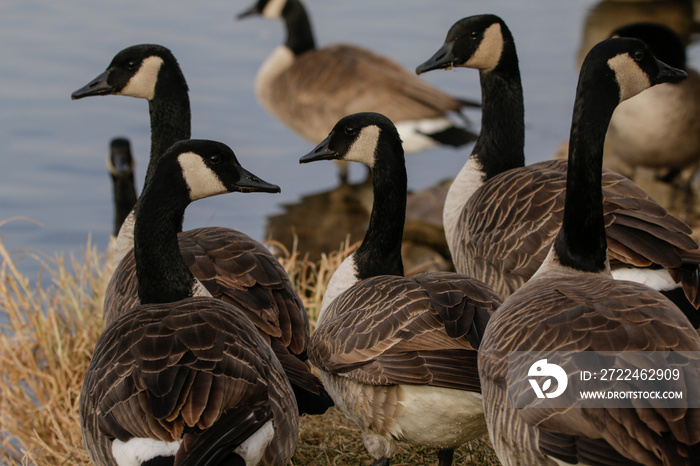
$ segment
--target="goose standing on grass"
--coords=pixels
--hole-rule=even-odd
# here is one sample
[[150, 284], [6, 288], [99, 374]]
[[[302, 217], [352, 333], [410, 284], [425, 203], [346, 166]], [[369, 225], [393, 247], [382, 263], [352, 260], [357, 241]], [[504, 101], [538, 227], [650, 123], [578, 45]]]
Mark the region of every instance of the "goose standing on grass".
[[[543, 262], [562, 222], [567, 168], [566, 160], [551, 160], [524, 166], [524, 112], [522, 88], [514, 40], [504, 21], [495, 15], [479, 15], [462, 19], [452, 26], [442, 47], [427, 61], [417, 68], [418, 73], [461, 66], [479, 69], [482, 90], [482, 122], [481, 133], [469, 158], [449, 189], [443, 211], [443, 221], [448, 244], [457, 271], [483, 280], [505, 299], [527, 281]], [[685, 223], [671, 215], [630, 180], [609, 170], [603, 170], [603, 201], [610, 259], [614, 277], [638, 281], [661, 291], [674, 301], [684, 311], [695, 327], [700, 327], [700, 268], [700, 250], [690, 235], [692, 231]]]
[[613, 32], [612, 36], [637, 38], [645, 41], [657, 58], [672, 66], [688, 72], [688, 79], [677, 85], [661, 84], [621, 103], [613, 114], [606, 137], [606, 159], [611, 156], [627, 165], [633, 173], [636, 168], [644, 167], [667, 172], [661, 175], [664, 181], [677, 181], [685, 194], [684, 204], [687, 214], [692, 210], [692, 182], [700, 163], [700, 78], [699, 72], [686, 67], [686, 48], [680, 36], [667, 26], [656, 23], [636, 23], [619, 28]]
[[[469, 128], [465, 117], [460, 114], [462, 108], [476, 104], [449, 96], [414, 75], [393, 61], [362, 48], [346, 44], [337, 44], [317, 49], [306, 9], [299, 0], [259, 0], [251, 8], [240, 14], [238, 19], [257, 14], [274, 19], [282, 18], [286, 24], [287, 38], [284, 44], [278, 47], [261, 67], [256, 78], [255, 89], [261, 105], [271, 114], [302, 137], [311, 142], [322, 140], [331, 130], [334, 122], [349, 114], [368, 111], [383, 113], [395, 123], [401, 136], [406, 153], [418, 152], [439, 145], [460, 147], [473, 141], [477, 137]], [[459, 126], [450, 118], [450, 114], [455, 114], [462, 120]], [[341, 181], [346, 179], [345, 165], [341, 166]]]
[[[590, 51], [581, 69], [572, 120], [563, 223], [546, 259], [532, 278], [509, 297], [493, 315], [487, 326], [478, 357], [485, 411], [490, 437], [498, 457], [504, 465], [550, 465], [555, 458], [561, 464], [621, 464], [668, 465], [697, 464], [700, 452], [700, 409], [636, 408], [589, 408], [577, 406], [562, 408], [516, 409], [507, 393], [517, 381], [509, 379], [508, 355], [516, 351], [655, 351], [667, 358], [675, 351], [700, 352], [700, 337], [675, 305], [660, 293], [639, 283], [613, 279], [608, 262], [603, 198], [601, 190], [603, 146], [607, 126], [616, 104], [650, 86], [664, 82], [679, 82], [686, 74], [657, 60], [642, 40], [619, 38], [603, 41]], [[697, 377], [688, 374], [681, 389], [692, 399]]]
[[126, 138], [118, 137], [110, 140], [110, 151], [107, 161], [107, 167], [112, 180], [114, 208], [113, 239], [117, 237], [121, 226], [135, 205], [137, 200], [134, 178], [134, 169], [135, 161], [132, 154], [130, 141]]
[[[178, 237], [181, 253], [190, 270], [213, 296], [233, 304], [246, 313], [272, 347], [285, 369], [296, 394], [301, 413], [322, 414], [332, 404], [317, 377], [311, 373], [306, 362], [306, 347], [309, 336], [308, 316], [284, 268], [266, 247], [243, 233], [228, 228], [208, 227], [179, 232]], [[171, 51], [160, 45], [142, 44], [129, 47], [118, 53], [105, 71], [85, 86], [72, 94], [73, 100], [89, 96], [114, 94], [148, 99], [151, 120], [151, 153], [145, 184], [149, 182], [156, 163], [169, 147], [177, 141], [190, 138], [190, 107], [187, 84], [179, 65]], [[107, 287], [103, 312], [105, 325], [117, 318], [120, 311], [138, 304], [136, 265], [133, 251], [134, 211], [120, 229], [115, 254], [115, 272]]]
[[241, 167], [231, 149], [217, 141], [187, 140], [174, 144], [154, 165], [140, 200], [136, 219], [135, 246], [141, 305], [123, 312], [106, 329], [97, 342], [80, 394], [80, 415], [83, 437], [91, 459], [95, 464], [144, 465], [169, 464], [285, 465], [291, 459], [298, 437], [298, 409], [288, 380], [276, 356], [244, 313], [235, 306], [213, 298], [189, 270], [180, 253], [177, 236], [187, 204], [198, 199], [228, 192], [279, 192], [279, 187], [263, 181]]
[[362, 162], [372, 170], [374, 198], [369, 226], [361, 246], [345, 260], [331, 278], [324, 296], [316, 327], [309, 344], [309, 356], [335, 402], [361, 430], [365, 446], [375, 466], [388, 465], [397, 441], [439, 448], [439, 465], [450, 466], [455, 447], [484, 434], [482, 404], [475, 363], [481, 336], [490, 314], [500, 303], [499, 297], [481, 282], [452, 272], [436, 272], [403, 277], [401, 246], [406, 204], [407, 180], [403, 150], [398, 132], [389, 118], [375, 113], [358, 113], [344, 118], [337, 123], [328, 137], [299, 161], [303, 163], [319, 160], [340, 160]]

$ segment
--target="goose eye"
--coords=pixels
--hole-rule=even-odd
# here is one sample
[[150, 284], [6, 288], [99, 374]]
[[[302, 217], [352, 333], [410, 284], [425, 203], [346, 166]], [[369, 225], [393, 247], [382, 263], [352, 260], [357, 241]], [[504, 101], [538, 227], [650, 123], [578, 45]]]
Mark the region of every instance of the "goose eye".
[[218, 154], [213, 154], [208, 157], [210, 164], [215, 165], [221, 162], [221, 156]]
[[347, 135], [354, 135], [356, 131], [354, 127], [349, 126], [345, 126], [347, 127], [344, 127], [344, 133]]
[[136, 65], [134, 61], [129, 61], [128, 63], [127, 61], [126, 67], [128, 70], [132, 70], [134, 69]]
[[478, 37], [478, 32], [476, 31], [472, 31], [470, 34], [470, 38], [473, 39], [477, 39]]
[[633, 57], [635, 61], [640, 62], [641, 62], [644, 57], [644, 51], [640, 49], [639, 49], [637, 50], [636, 50]]

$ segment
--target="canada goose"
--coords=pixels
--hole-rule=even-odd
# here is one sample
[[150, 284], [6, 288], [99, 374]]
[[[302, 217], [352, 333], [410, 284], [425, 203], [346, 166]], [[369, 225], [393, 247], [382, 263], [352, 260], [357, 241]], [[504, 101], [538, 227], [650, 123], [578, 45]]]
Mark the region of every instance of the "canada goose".
[[[234, 304], [246, 313], [275, 351], [292, 383], [301, 413], [322, 414], [331, 404], [318, 378], [307, 367], [305, 351], [309, 336], [308, 316], [285, 270], [266, 247], [243, 233], [228, 228], [208, 227], [178, 233], [181, 254], [191, 271], [213, 296]], [[85, 86], [72, 94], [73, 99], [96, 95], [116, 94], [148, 99], [151, 119], [151, 153], [145, 184], [149, 182], [154, 165], [170, 146], [177, 141], [190, 138], [190, 108], [187, 83], [176, 59], [168, 49], [160, 45], [142, 44], [129, 47], [119, 52], [105, 71]], [[133, 251], [134, 212], [123, 225], [118, 236], [115, 254], [115, 271], [105, 294], [104, 313], [105, 325], [115, 319], [120, 311], [138, 304], [136, 266]]]
[[99, 338], [86, 374], [80, 396], [80, 415], [83, 438], [92, 461], [96, 464], [201, 464], [284, 465], [291, 459], [298, 437], [298, 410], [290, 385], [277, 358], [245, 314], [232, 305], [211, 297], [186, 266], [179, 251], [177, 236], [185, 209], [191, 201], [228, 192], [279, 192], [279, 187], [260, 180], [241, 166], [230, 148], [218, 142], [202, 140], [186, 140], [174, 144], [154, 165], [140, 200], [136, 218], [135, 245], [141, 305], [120, 313]]
[[107, 161], [107, 167], [112, 180], [114, 209], [113, 237], [117, 237], [122, 224], [133, 208], [136, 203], [137, 199], [134, 180], [134, 169], [135, 161], [132, 155], [130, 141], [125, 138], [118, 137], [110, 140], [110, 151]]
[[[256, 93], [262, 107], [306, 140], [314, 143], [324, 138], [339, 119], [352, 113], [370, 111], [382, 113], [395, 122], [403, 141], [405, 153], [418, 152], [437, 145], [461, 146], [473, 141], [476, 136], [468, 127], [465, 119], [459, 127], [447, 116], [452, 113], [459, 115], [462, 108], [476, 104], [449, 96], [414, 75], [393, 61], [365, 49], [346, 44], [336, 44], [317, 49], [306, 9], [299, 0], [258, 0], [251, 8], [238, 15], [238, 19], [253, 15], [261, 15], [267, 18], [282, 18], [286, 25], [287, 41], [275, 50], [260, 68], [255, 83]], [[345, 179], [346, 173], [343, 168], [340, 179]]]
[[700, 337], [675, 305], [660, 293], [639, 283], [613, 279], [608, 263], [603, 198], [601, 189], [603, 146], [607, 126], [616, 104], [653, 84], [684, 80], [685, 73], [658, 61], [644, 43], [638, 39], [618, 38], [604, 41], [590, 51], [581, 69], [572, 120], [564, 220], [546, 260], [531, 279], [511, 295], [493, 315], [487, 326], [478, 357], [486, 420], [494, 448], [503, 465], [548, 465], [557, 463], [675, 465], [697, 463], [700, 436], [700, 409], [638, 408], [592, 408], [575, 405], [564, 408], [516, 409], [506, 394], [514, 380], [509, 379], [507, 357], [515, 351], [657, 351], [659, 355], [682, 351], [700, 351]]
[[[416, 68], [418, 73], [457, 66], [479, 69], [482, 91], [482, 123], [480, 135], [468, 160], [453, 182], [447, 195], [443, 212], [443, 221], [448, 244], [457, 271], [483, 280], [505, 299], [531, 277], [543, 261], [562, 222], [567, 166], [567, 160], [551, 160], [524, 166], [524, 116], [523, 95], [514, 40], [504, 21], [495, 15], [479, 15], [462, 19], [452, 26], [442, 47], [427, 61]], [[629, 179], [609, 170], [603, 170], [603, 189], [605, 220], [611, 264], [614, 277], [639, 281], [662, 291], [681, 307], [696, 327], [700, 326], [700, 307], [699, 278], [700, 250], [690, 235], [692, 231], [685, 223], [671, 215]]]
[[651, 88], [621, 103], [613, 114], [606, 138], [606, 158], [613, 156], [631, 168], [632, 172], [639, 166], [671, 172], [665, 175], [665, 180], [673, 180], [676, 176], [686, 193], [690, 195], [691, 183], [700, 162], [700, 121], [697, 117], [700, 113], [700, 73], [686, 67], [686, 50], [682, 38], [669, 27], [656, 23], [637, 23], [618, 28], [611, 36], [632, 37], [643, 40], [650, 48], [657, 58], [674, 67], [686, 71], [688, 79], [677, 85], [663, 84]]
[[344, 160], [364, 163], [371, 168], [374, 191], [373, 206], [369, 226], [363, 241], [357, 250], [345, 260], [331, 278], [324, 296], [316, 327], [309, 344], [309, 356], [334, 401], [361, 430], [365, 446], [375, 465], [388, 465], [397, 441], [439, 448], [440, 465], [451, 465], [454, 448], [483, 434], [482, 402], [475, 376], [476, 351], [489, 314], [501, 303], [496, 294], [479, 281], [451, 272], [436, 272], [404, 277], [401, 256], [401, 242], [405, 216], [407, 180], [403, 150], [398, 132], [389, 118], [375, 113], [359, 113], [340, 119], [328, 137], [299, 161], [303, 163], [319, 160]]

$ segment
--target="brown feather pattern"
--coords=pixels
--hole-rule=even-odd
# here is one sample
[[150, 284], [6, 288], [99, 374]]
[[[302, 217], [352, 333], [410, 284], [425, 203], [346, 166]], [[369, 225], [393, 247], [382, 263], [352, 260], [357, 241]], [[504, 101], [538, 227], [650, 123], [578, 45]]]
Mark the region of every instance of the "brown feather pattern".
[[[422, 80], [393, 61], [365, 49], [345, 44], [335, 44], [319, 49], [309, 50], [295, 59], [292, 65], [273, 81], [268, 88], [259, 90], [261, 103], [283, 122], [307, 140], [315, 143], [325, 138], [338, 120], [347, 115], [359, 112], [371, 111], [383, 114], [397, 124], [401, 121], [441, 117], [447, 112], [457, 111], [464, 106], [464, 102], [450, 96]], [[358, 81], [364, 83], [361, 90], [346, 84]]]
[[500, 303], [499, 298], [482, 283], [454, 273], [443, 272], [417, 275], [412, 277], [378, 276], [361, 281], [338, 296], [324, 312], [323, 324], [319, 326], [310, 340], [309, 359], [323, 371], [341, 374], [357, 382], [375, 385], [408, 384], [421, 384], [474, 391], [478, 390], [475, 360], [482, 329], [475, 318], [476, 314], [488, 316]]
[[[276, 465], [281, 458], [290, 458], [297, 439], [297, 407], [287, 379], [274, 355], [242, 313], [231, 305], [208, 298], [189, 298], [175, 303], [141, 306], [121, 316], [109, 326], [98, 342], [88, 369], [80, 399], [81, 416], [85, 419], [83, 434], [97, 464], [113, 464], [109, 445], [114, 438], [125, 441], [133, 437], [143, 437], [171, 441], [192, 435], [185, 443], [193, 448], [203, 442], [195, 438], [204, 430], [211, 439], [238, 435], [237, 429], [253, 432], [269, 420], [273, 419], [276, 435], [266, 454]], [[235, 425], [234, 431], [219, 430], [219, 421], [235, 410], [238, 421], [226, 420], [227, 429]]]
[[[321, 382], [302, 361], [296, 362], [297, 355], [303, 355], [309, 338], [308, 316], [284, 268], [264, 246], [241, 232], [221, 227], [206, 227], [186, 231], [178, 234], [180, 250], [186, 264], [195, 277], [204, 285], [214, 298], [228, 302], [244, 312], [257, 328], [262, 337], [270, 343], [293, 384], [315, 394], [320, 394]], [[119, 264], [108, 284], [103, 311], [103, 318], [106, 326], [127, 310], [139, 305], [135, 258], [133, 248]]]
[[[544, 457], [536, 454], [540, 432], [547, 432], [543, 441], [551, 451], [572, 448], [571, 454], [582, 458], [593, 453], [584, 449], [576, 451], [582, 441], [609, 447], [642, 464], [684, 464], [688, 462], [690, 447], [700, 442], [700, 409], [683, 410], [639, 408], [631, 409], [535, 409], [517, 410], [508, 408], [506, 389], [508, 354], [514, 351], [699, 351], [700, 337], [674, 305], [662, 295], [636, 283], [616, 281], [603, 275], [579, 273], [569, 276], [564, 273], [549, 272], [530, 281], [502, 304], [489, 323], [489, 333], [484, 339], [479, 360], [484, 400], [488, 424], [493, 427], [490, 436], [521, 451], [520, 461], [529, 464], [546, 464]], [[700, 373], [679, 388], [689, 394], [700, 382]], [[569, 437], [558, 437], [549, 433], [578, 437], [575, 442]]]
[[[560, 227], [563, 215], [567, 160], [551, 160], [501, 173], [472, 196], [461, 214], [460, 223], [468, 225], [459, 247], [454, 248], [454, 261], [459, 271], [484, 281], [505, 299], [523, 285], [541, 265]], [[671, 215], [630, 180], [609, 170], [603, 170], [604, 211], [611, 267], [664, 267], [672, 269], [674, 278], [681, 281], [688, 297], [696, 307], [700, 307], [698, 292], [700, 282], [696, 266], [699, 262], [700, 253], [687, 225]]]

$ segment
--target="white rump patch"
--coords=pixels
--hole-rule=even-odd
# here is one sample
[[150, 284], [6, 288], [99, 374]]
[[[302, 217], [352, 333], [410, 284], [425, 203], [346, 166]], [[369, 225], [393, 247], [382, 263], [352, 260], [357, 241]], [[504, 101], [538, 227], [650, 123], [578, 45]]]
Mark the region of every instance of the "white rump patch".
[[136, 437], [125, 442], [115, 439], [112, 443], [112, 455], [116, 462], [120, 466], [138, 466], [142, 463], [160, 456], [174, 456], [179, 448], [181, 441], [166, 442], [148, 438], [140, 438]]
[[342, 160], [359, 162], [364, 164], [371, 168], [374, 166], [375, 160], [375, 156], [380, 130], [378, 126], [374, 125], [370, 125], [362, 128], [359, 134], [343, 158]]
[[237, 447], [234, 451], [244, 459], [246, 464], [251, 465], [256, 465], [260, 463], [263, 457], [265, 450], [268, 446], [274, 437], [275, 432], [272, 420], [269, 420], [259, 429], [252, 435]]
[[262, 16], [269, 18], [280, 18], [282, 15], [282, 11], [286, 4], [288, 0], [270, 0], [264, 7], [262, 12]]
[[636, 282], [647, 286], [658, 291], [667, 291], [675, 289], [682, 286], [673, 280], [669, 272], [665, 269], [630, 268], [622, 268], [612, 270], [613, 277], [617, 280], [624, 280]]
[[634, 59], [630, 55], [625, 53], [613, 57], [608, 60], [608, 66], [614, 71], [620, 90], [620, 102], [634, 96], [651, 86], [650, 80], [646, 73], [642, 70]]
[[435, 140], [427, 135], [440, 132], [449, 129], [453, 124], [449, 118], [432, 118], [427, 119], [404, 121], [397, 123], [396, 127], [402, 141], [403, 148], [405, 153], [413, 153], [422, 151], [439, 145]]
[[496, 23], [487, 28], [484, 32], [483, 38], [478, 48], [468, 61], [461, 66], [477, 69], [481, 71], [488, 72], [492, 71], [499, 63], [503, 50], [504, 43], [503, 36], [500, 24]]
[[201, 156], [192, 152], [187, 152], [179, 155], [178, 160], [182, 170], [183, 177], [189, 189], [190, 195], [190, 199], [193, 201], [211, 196], [228, 192], [226, 188], [215, 173], [205, 164]]
[[129, 81], [119, 94], [139, 98], [144, 98], [150, 101], [154, 98], [156, 85], [158, 78], [159, 71], [163, 64], [163, 58], [156, 56], [150, 56], [143, 60], [139, 69]]

